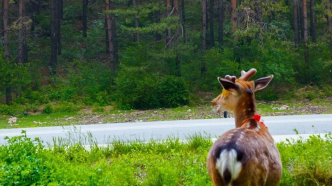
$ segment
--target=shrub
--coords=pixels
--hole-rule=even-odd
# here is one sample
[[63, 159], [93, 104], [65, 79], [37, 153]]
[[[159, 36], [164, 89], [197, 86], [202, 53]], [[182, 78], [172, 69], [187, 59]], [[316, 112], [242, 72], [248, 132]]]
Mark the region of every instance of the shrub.
[[120, 71], [119, 76], [115, 80], [117, 92], [116, 93], [116, 100], [118, 103], [118, 107], [122, 109], [130, 109], [134, 108], [139, 109], [147, 109], [159, 107], [159, 103], [157, 91], [157, 77], [153, 75], [147, 74], [143, 74], [144, 69], [132, 68], [125, 68], [124, 70]]
[[54, 110], [53, 111], [53, 107], [50, 103], [45, 105], [44, 104], [43, 111], [44, 113], [49, 114], [53, 112]]
[[177, 107], [183, 105], [185, 105], [189, 103], [189, 91], [183, 79], [178, 77], [170, 76], [165, 76], [158, 85], [159, 96], [160, 100], [160, 105], [163, 107]]
[[2, 114], [9, 115], [13, 115], [14, 113], [14, 111], [12, 107], [7, 105], [0, 105], [0, 113]]

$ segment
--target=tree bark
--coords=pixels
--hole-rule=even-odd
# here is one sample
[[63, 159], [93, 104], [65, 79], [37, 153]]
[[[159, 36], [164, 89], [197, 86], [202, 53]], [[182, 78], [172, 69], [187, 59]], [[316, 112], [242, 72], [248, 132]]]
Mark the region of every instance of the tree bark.
[[[118, 62], [118, 44], [117, 39], [116, 24], [115, 15], [113, 14], [111, 14], [112, 28], [112, 35], [113, 51], [114, 61], [115, 65], [115, 69], [117, 68]], [[113, 10], [115, 9], [114, 2], [115, 1], [110, 1], [110, 9]]]
[[105, 30], [105, 36], [106, 40], [105, 38], [106, 48], [106, 53], [109, 54], [109, 41], [108, 34], [107, 23], [107, 19], [105, 16], [105, 24], [104, 22]]
[[306, 0], [303, 0], [303, 42], [306, 43], [307, 43], [308, 37], [308, 33], [307, 18], [307, 5]]
[[[202, 11], [203, 15], [202, 22], [203, 22], [202, 29], [203, 27], [202, 36], [202, 41], [203, 53], [205, 53], [206, 48], [207, 50], [206, 43], [206, 21], [207, 21], [206, 17], [207, 15], [206, 0], [202, 0]], [[204, 57], [202, 58], [201, 69], [201, 75], [204, 77], [206, 73], [206, 66]]]
[[327, 17], [327, 21], [329, 33], [330, 39], [330, 50], [332, 53], [332, 30], [331, 15], [330, 4], [330, 0], [326, 0]]
[[316, 34], [315, 19], [314, 4], [314, 0], [310, 0], [310, 27], [312, 39], [313, 44], [314, 43], [316, 43]]
[[[0, 0], [1, 7], [0, 12], [1, 10], [1, 14], [0, 15], [3, 20], [3, 13], [4, 7], [3, 9], [4, 3], [3, 1], [5, 0]], [[4, 33], [3, 32], [4, 29], [3, 28], [3, 21], [0, 26], [0, 34], [3, 38], [4, 34], [3, 36]]]
[[186, 34], [185, 19], [186, 21], [185, 16], [185, 1], [183, 0], [181, 0], [181, 7], [182, 21], [183, 36], [183, 42], [186, 43]]
[[[60, 7], [59, 14], [59, 19], [63, 19], [63, 0], [59, 0]], [[86, 0], [86, 1], [87, 1], [88, 0]]]
[[57, 56], [58, 48], [57, 50], [58, 43], [57, 21], [57, 7], [56, 9], [57, 4], [57, 0], [52, 0], [50, 1], [51, 11], [51, 61], [50, 59], [51, 74], [56, 74], [57, 60]]
[[210, 8], [209, 6], [210, 10], [210, 46], [213, 47], [214, 45], [214, 27], [213, 23], [214, 17], [214, 0], [210, 0]]
[[[173, 15], [175, 16], [179, 16], [179, 7], [178, 0], [173, 0], [173, 8], [174, 6]], [[179, 28], [176, 28], [175, 33], [175, 38], [174, 40], [178, 41], [178, 40], [180, 33]]]
[[87, 0], [83, 0], [83, 20], [82, 18], [83, 24], [83, 37], [87, 37]]
[[203, 24], [202, 37], [202, 42], [203, 50], [206, 50], [206, 18], [207, 14], [206, 7], [206, 0], [202, 0], [202, 6], [203, 20], [202, 18], [203, 23], [201, 24]]
[[5, 54], [5, 58], [8, 62], [10, 60], [9, 47], [8, 30], [8, 0], [3, 0], [4, 4], [3, 2], [3, 30], [4, 40]]
[[[9, 47], [8, 30], [8, 0], [3, 0], [3, 30], [4, 40], [5, 54], [5, 58], [8, 63], [10, 60]], [[6, 104], [10, 104], [12, 99], [11, 94], [11, 88], [8, 82], [6, 84]]]
[[[156, 10], [155, 13], [155, 21], [156, 23], [160, 23], [160, 10]], [[161, 40], [161, 35], [160, 32], [159, 34], [157, 30], [155, 37], [157, 38], [154, 40], [159, 41]]]
[[237, 26], [236, 22], [235, 13], [237, 5], [236, 4], [236, 0], [231, 0], [232, 9], [231, 18], [233, 32], [235, 32], [237, 30]]
[[222, 49], [223, 43], [223, 25], [224, 19], [223, 4], [223, 0], [219, 0], [218, 9], [218, 21], [219, 25], [218, 34], [219, 44]]
[[62, 51], [61, 38], [61, 11], [62, 7], [61, 0], [57, 0], [56, 5], [56, 24], [57, 40], [57, 49], [58, 55], [61, 55]]
[[24, 0], [19, 0], [19, 13], [18, 26], [19, 30], [18, 41], [18, 57], [17, 59], [18, 63], [24, 63], [24, 40], [25, 42], [24, 32], [25, 28], [24, 23]]
[[[171, 12], [170, 10], [171, 6], [171, 4], [170, 0], [166, 0], [165, 4], [166, 10], [165, 15], [166, 13], [165, 17], [168, 17]], [[166, 31], [166, 48], [169, 44], [169, 43], [171, 36], [171, 32], [170, 28], [167, 28]]]
[[[135, 16], [135, 28], [139, 28], [139, 21], [137, 13]], [[140, 40], [140, 35], [137, 31], [135, 34], [135, 38], [138, 43]], [[137, 6], [138, 5], [137, 0], [132, 0], [133, 6]]]
[[297, 0], [293, 0], [293, 17], [294, 31], [294, 35], [295, 47], [298, 47], [299, 43], [299, 36], [298, 21], [298, 14], [297, 16], [298, 5]]
[[[114, 51], [114, 46], [112, 40], [113, 40], [112, 35], [113, 37], [112, 30], [112, 24], [111, 17], [109, 13], [107, 13], [106, 16], [107, 27], [107, 31], [109, 47], [109, 56], [111, 71], [114, 75], [115, 71], [115, 65], [114, 54], [113, 49]], [[107, 12], [110, 11], [110, 0], [105, 0], [105, 9]]]

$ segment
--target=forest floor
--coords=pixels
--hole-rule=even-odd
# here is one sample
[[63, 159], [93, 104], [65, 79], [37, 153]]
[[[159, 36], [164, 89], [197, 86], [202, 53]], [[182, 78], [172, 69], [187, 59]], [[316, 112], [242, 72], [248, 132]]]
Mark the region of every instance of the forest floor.
[[[22, 115], [16, 116], [16, 122], [9, 122], [11, 116], [0, 116], [0, 128], [17, 128], [34, 127], [55, 126], [59, 126], [83, 124], [119, 123], [126, 122], [147, 122], [156, 121], [179, 120], [204, 119], [224, 118], [223, 113], [219, 114], [214, 113], [209, 103], [197, 106], [185, 106], [176, 108], [164, 109], [140, 110], [119, 110], [115, 109], [111, 106], [104, 107], [103, 112], [94, 112], [92, 108], [87, 107], [77, 112], [67, 113], [59, 113], [43, 114], [39, 112], [30, 114], [26, 116]], [[263, 116], [301, 115], [316, 114], [332, 114], [332, 98], [321, 100], [314, 100], [310, 101], [306, 100], [300, 101], [281, 101], [265, 102], [257, 101], [257, 113]], [[232, 113], [228, 112], [228, 117], [233, 117]]]

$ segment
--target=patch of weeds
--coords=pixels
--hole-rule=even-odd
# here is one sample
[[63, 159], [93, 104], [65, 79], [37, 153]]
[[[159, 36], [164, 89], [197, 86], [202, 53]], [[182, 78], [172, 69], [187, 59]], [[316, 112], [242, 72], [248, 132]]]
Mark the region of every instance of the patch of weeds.
[[45, 104], [43, 108], [43, 113], [49, 114], [53, 113], [54, 109], [53, 111], [53, 107], [52, 104], [48, 103], [49, 104]]

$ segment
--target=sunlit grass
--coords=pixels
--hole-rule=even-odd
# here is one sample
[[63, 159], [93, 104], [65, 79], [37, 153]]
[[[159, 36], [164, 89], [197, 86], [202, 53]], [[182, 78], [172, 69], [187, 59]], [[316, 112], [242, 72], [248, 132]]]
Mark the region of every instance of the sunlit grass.
[[[98, 146], [91, 134], [83, 134], [74, 130], [65, 138], [54, 139], [54, 143], [44, 146], [39, 139], [30, 139], [26, 137], [24, 132], [20, 137], [7, 138], [9, 144], [0, 146], [0, 185], [30, 185], [34, 184], [39, 185], [110, 185], [114, 186], [133, 185], [167, 185], [171, 186], [188, 185], [212, 185], [206, 169], [206, 157], [212, 143], [209, 137], [203, 134], [188, 136], [184, 143], [174, 136], [162, 141], [156, 141], [152, 140], [146, 143], [139, 140], [129, 142], [114, 139], [104, 146]], [[301, 140], [294, 141], [290, 140], [276, 144], [281, 154], [283, 166], [283, 176], [280, 185], [292, 185], [296, 186], [311, 185], [332, 185], [332, 135], [328, 134], [324, 136], [311, 136], [307, 141]]]

